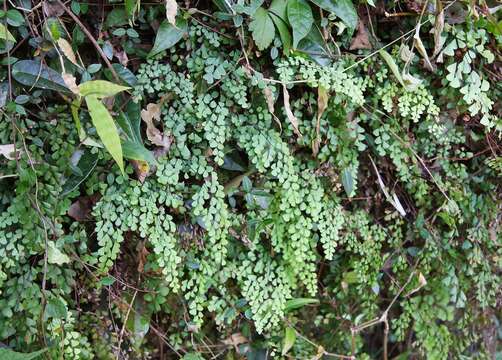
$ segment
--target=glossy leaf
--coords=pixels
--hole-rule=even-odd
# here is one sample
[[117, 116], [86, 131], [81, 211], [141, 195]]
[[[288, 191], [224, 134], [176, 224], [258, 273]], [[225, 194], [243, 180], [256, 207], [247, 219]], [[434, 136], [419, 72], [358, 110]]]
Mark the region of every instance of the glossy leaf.
[[100, 100], [96, 96], [90, 95], [85, 98], [92, 121], [100, 138], [104, 145], [118, 165], [122, 173], [124, 173], [124, 168], [122, 148], [117, 128], [109, 112]]
[[306, 37], [310, 31], [314, 20], [310, 6], [306, 0], [289, 0], [287, 4], [287, 13], [288, 19], [293, 31], [293, 47], [296, 48], [300, 40]]
[[71, 90], [66, 85], [62, 77], [59, 73], [36, 60], [23, 60], [14, 64], [12, 68], [12, 75], [16, 81], [27, 86], [58, 91], [66, 93], [71, 93]]
[[334, 14], [342, 20], [349, 29], [354, 30], [357, 26], [358, 18], [356, 10], [353, 4], [352, 0], [309, 0], [321, 8]]
[[150, 57], [170, 48], [182, 39], [183, 35], [187, 32], [187, 21], [182, 17], [178, 17], [175, 27], [166, 20], [163, 21], [158, 30], [155, 40], [154, 45], [148, 56]]
[[249, 28], [252, 32], [253, 39], [257, 46], [259, 50], [264, 50], [270, 45], [274, 38], [275, 34], [275, 29], [274, 24], [272, 19], [269, 15], [268, 11], [262, 7], [259, 7], [253, 15], [253, 19], [250, 24]]
[[91, 96], [95, 97], [99, 99], [106, 97], [110, 97], [116, 95], [117, 93], [130, 89], [127, 87], [121, 86], [108, 81], [102, 80], [91, 80], [83, 83], [78, 86], [79, 90], [81, 96]]

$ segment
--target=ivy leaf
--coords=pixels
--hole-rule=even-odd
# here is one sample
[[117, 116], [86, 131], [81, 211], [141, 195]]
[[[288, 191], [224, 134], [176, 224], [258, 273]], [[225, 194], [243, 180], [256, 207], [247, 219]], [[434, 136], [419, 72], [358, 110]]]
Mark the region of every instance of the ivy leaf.
[[259, 7], [253, 15], [253, 19], [250, 24], [249, 28], [252, 32], [252, 36], [259, 50], [264, 50], [270, 45], [273, 40], [275, 35], [275, 31], [274, 24], [272, 19], [269, 15], [268, 11], [262, 7]]
[[14, 37], [3, 23], [0, 23], [0, 39], [7, 41], [14, 42], [15, 44], [16, 40], [15, 37]]
[[100, 99], [113, 96], [120, 92], [124, 91], [130, 88], [115, 84], [111, 82], [103, 80], [93, 80], [82, 83], [78, 86], [81, 96], [92, 96]]
[[118, 165], [123, 175], [124, 173], [124, 169], [122, 149], [120, 140], [117, 128], [110, 114], [102, 102], [95, 95], [90, 95], [85, 97], [85, 98], [90, 115], [97, 132], [101, 139], [104, 145]]
[[49, 241], [48, 244], [48, 252], [47, 254], [48, 258], [47, 258], [49, 263], [54, 264], [61, 265], [70, 262], [70, 258], [65, 254], [58, 249], [53, 241]]
[[285, 330], [284, 340], [283, 345], [282, 352], [282, 356], [283, 356], [291, 349], [294, 344], [296, 340], [296, 331], [291, 327], [287, 327]]
[[356, 10], [351, 0], [309, 0], [321, 8], [334, 14], [342, 20], [347, 26], [347, 27], [353, 31], [357, 26], [358, 18]]
[[176, 27], [167, 20], [163, 21], [158, 30], [155, 40], [154, 45], [147, 57], [151, 57], [165, 50], [170, 48], [182, 39], [183, 35], [187, 33], [187, 22], [183, 17], [179, 17], [176, 22]]
[[24, 353], [16, 352], [7, 348], [0, 348], [0, 359], [17, 360], [33, 360], [38, 358], [49, 349], [46, 349], [48, 348], [29, 353]]
[[293, 47], [297, 48], [299, 41], [306, 37], [309, 33], [312, 26], [314, 20], [310, 6], [306, 0], [289, 0], [287, 4], [287, 13], [288, 19], [293, 31]]
[[32, 60], [23, 60], [14, 64], [12, 68], [12, 75], [14, 79], [23, 85], [67, 93], [71, 93], [71, 90], [66, 85], [62, 77], [59, 73], [38, 61]]

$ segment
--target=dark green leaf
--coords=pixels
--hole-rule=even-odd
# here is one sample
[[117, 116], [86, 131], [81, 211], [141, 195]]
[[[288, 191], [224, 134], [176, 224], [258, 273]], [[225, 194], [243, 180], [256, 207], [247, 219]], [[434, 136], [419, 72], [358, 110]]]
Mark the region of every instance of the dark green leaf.
[[130, 141], [132, 141], [141, 144], [143, 143], [141, 135], [140, 127], [141, 123], [141, 109], [139, 104], [131, 101], [127, 105], [124, 112], [120, 112], [116, 120], [118, 124], [125, 133]]
[[0, 359], [9, 360], [33, 360], [39, 358], [44, 353], [49, 349], [44, 349], [37, 351], [29, 353], [22, 353], [13, 351], [7, 348], [0, 348]]
[[187, 21], [182, 17], [178, 17], [176, 21], [176, 28], [166, 20], [163, 21], [158, 30], [155, 40], [154, 45], [148, 56], [153, 56], [161, 52], [174, 46], [177, 42], [181, 40], [183, 36], [187, 31]]
[[79, 168], [82, 175], [78, 175], [74, 174], [69, 177], [65, 183], [63, 187], [63, 191], [62, 196], [66, 195], [75, 189], [87, 178], [97, 165], [98, 159], [97, 154], [93, 154], [89, 151], [85, 151], [81, 156], [77, 164], [78, 168]]
[[7, 11], [7, 23], [11, 25], [11, 26], [18, 27], [24, 24], [25, 20], [23, 16], [18, 10], [14, 9], [11, 9]]
[[252, 32], [253, 39], [257, 46], [259, 50], [264, 50], [270, 45], [273, 40], [275, 35], [275, 31], [274, 24], [270, 16], [268, 11], [262, 7], [259, 7], [253, 15], [253, 19], [250, 24], [249, 28]]
[[358, 18], [356, 10], [351, 0], [309, 0], [321, 8], [334, 14], [342, 20], [347, 26], [347, 27], [353, 31], [357, 26]]
[[53, 297], [48, 300], [44, 315], [45, 319], [51, 318], [58, 319], [65, 319], [68, 311], [66, 306], [62, 300], [58, 298], [54, 297]]
[[109, 286], [115, 283], [116, 279], [110, 276], [106, 276], [100, 280], [100, 284], [104, 286]]
[[[135, 86], [137, 82], [137, 78], [136, 77], [128, 68], [121, 65], [122, 64], [113, 63], [112, 66], [119, 77], [123, 82], [125, 84], [130, 86], [131, 87]], [[111, 69], [106, 68], [104, 71], [105, 75], [108, 79], [112, 81], [116, 81], [116, 80], [110, 70]]]
[[310, 31], [314, 20], [310, 6], [306, 0], [289, 0], [287, 4], [287, 13], [288, 19], [293, 31], [293, 46], [295, 49], [298, 45], [299, 41], [306, 37]]
[[108, 14], [105, 24], [107, 28], [112, 27], [122, 26], [128, 24], [128, 18], [125, 10], [126, 9], [117, 7], [110, 11]]
[[303, 53], [309, 55], [309, 57], [320, 65], [325, 66], [329, 65], [331, 62], [331, 55], [317, 25], [315, 23], [308, 35], [303, 39], [299, 42], [297, 49]]
[[22, 60], [13, 65], [12, 70], [12, 74], [15, 80], [22, 84], [27, 86], [58, 91], [66, 93], [72, 93], [67, 87], [61, 75], [57, 72], [38, 61], [32, 60]]

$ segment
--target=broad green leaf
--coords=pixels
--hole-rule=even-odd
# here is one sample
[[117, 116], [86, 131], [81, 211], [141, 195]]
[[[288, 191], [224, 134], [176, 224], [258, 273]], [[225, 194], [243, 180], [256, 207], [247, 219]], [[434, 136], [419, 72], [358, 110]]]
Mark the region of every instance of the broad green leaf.
[[405, 85], [398, 67], [392, 56], [386, 51], [384, 50], [380, 50], [379, 53], [381, 56], [385, 61], [391, 70], [394, 75], [402, 86], [406, 86]]
[[291, 327], [287, 327], [285, 330], [283, 345], [282, 350], [282, 356], [283, 356], [291, 349], [294, 344], [296, 340], [296, 331]]
[[124, 4], [125, 6], [126, 12], [129, 18], [134, 18], [134, 15], [136, 11], [138, 8], [138, 1], [140, 0], [124, 0]]
[[15, 27], [19, 27], [25, 23], [25, 20], [22, 14], [18, 10], [14, 9], [11, 9], [7, 11], [7, 20], [8, 24]]
[[287, 312], [300, 308], [306, 305], [319, 304], [319, 300], [318, 299], [310, 298], [295, 298], [297, 299], [292, 299], [287, 301], [285, 306], [284, 311]]
[[275, 33], [274, 23], [267, 10], [260, 6], [253, 15], [253, 19], [250, 24], [249, 28], [252, 32], [252, 36], [259, 50], [263, 50], [267, 48], [271, 43], [274, 39]]
[[122, 141], [123, 154], [125, 158], [136, 160], [140, 160], [148, 162], [150, 164], [155, 165], [156, 163], [155, 157], [153, 156], [152, 152], [147, 149], [140, 143], [135, 142], [128, 140]]
[[287, 5], [288, 1], [286, 0], [273, 0], [269, 8], [269, 13], [273, 14], [280, 18], [287, 24]]
[[116, 120], [118, 124], [127, 136], [129, 140], [138, 143], [143, 144], [140, 127], [141, 123], [141, 109], [139, 103], [129, 102], [124, 110], [120, 112]]
[[288, 54], [290, 50], [291, 46], [292, 38], [291, 40], [291, 35], [285, 21], [280, 17], [275, 15], [275, 13], [270, 12], [270, 16], [272, 19], [276, 27], [279, 32], [282, 44], [283, 44], [283, 50], [284, 54]]
[[289, 0], [287, 4], [287, 13], [288, 19], [293, 31], [293, 46], [295, 49], [298, 45], [299, 41], [306, 37], [309, 33], [311, 29], [314, 20], [312, 12], [310, 6], [306, 0]]
[[347, 27], [353, 31], [357, 26], [358, 18], [356, 10], [353, 4], [352, 0], [309, 0], [321, 8], [334, 14], [342, 20], [347, 26]]
[[158, 30], [155, 40], [154, 45], [152, 49], [148, 55], [150, 57], [155, 55], [161, 52], [174, 46], [177, 42], [181, 40], [183, 36], [187, 31], [187, 21], [182, 17], [178, 17], [176, 23], [176, 27], [171, 24], [166, 20], [163, 21]]
[[325, 66], [329, 65], [332, 62], [330, 53], [317, 25], [318, 24], [314, 24], [311, 29], [308, 35], [303, 39], [302, 39], [298, 45], [297, 50], [308, 55], [309, 57], [320, 65]]
[[41, 355], [47, 351], [49, 349], [44, 349], [29, 353], [24, 353], [16, 352], [7, 348], [0, 348], [0, 359], [11, 360], [32, 360], [40, 358], [40, 354]]
[[[135, 86], [137, 82], [137, 78], [136, 77], [132, 72], [132, 71], [120, 64], [116, 63], [115, 62], [112, 66], [119, 77], [123, 82], [125, 84], [131, 86], [129, 87], [133, 87]], [[110, 69], [106, 68], [103, 71], [106, 77], [106, 78], [112, 81], [116, 81]]]
[[113, 9], [108, 13], [107, 18], [105, 22], [106, 28], [115, 27], [126, 25], [128, 24], [128, 20], [126, 11], [124, 7], [118, 7]]
[[58, 249], [53, 241], [49, 241], [48, 244], [48, 250], [47, 248], [48, 254], [48, 262], [52, 264], [62, 265], [63, 264], [68, 263], [70, 262], [70, 258], [65, 254]]
[[46, 320], [50, 318], [59, 319], [64, 319], [66, 318], [68, 314], [68, 310], [66, 305], [65, 304], [60, 298], [56, 297], [52, 297], [48, 300], [44, 315], [45, 320]]
[[80, 171], [80, 174], [72, 174], [66, 181], [63, 186], [63, 191], [61, 195], [63, 197], [78, 187], [92, 172], [96, 166], [98, 161], [97, 154], [93, 154], [88, 149], [79, 156], [81, 157], [76, 162], [75, 166], [77, 166]]
[[15, 37], [14, 37], [3, 23], [0, 23], [0, 39], [12, 42], [16, 42], [16, 41]]
[[100, 100], [95, 96], [91, 95], [85, 97], [90, 116], [98, 134], [100, 137], [104, 145], [118, 165], [122, 173], [124, 174], [124, 167], [122, 149], [120, 140], [117, 128], [109, 112]]
[[85, 97], [89, 96], [93, 96], [99, 99], [106, 97], [110, 97], [115, 95], [118, 93], [129, 89], [130, 88], [119, 85], [103, 80], [93, 80], [82, 83], [78, 86], [80, 93], [80, 95]]
[[350, 168], [344, 168], [341, 175], [342, 184], [347, 195], [347, 196], [351, 197], [353, 195], [354, 187], [354, 181], [352, 173]]
[[43, 64], [39, 61], [31, 60], [23, 60], [14, 64], [12, 68], [12, 75], [16, 81], [27, 86], [58, 91], [66, 93], [71, 93], [71, 90], [66, 85], [62, 77], [59, 73]]

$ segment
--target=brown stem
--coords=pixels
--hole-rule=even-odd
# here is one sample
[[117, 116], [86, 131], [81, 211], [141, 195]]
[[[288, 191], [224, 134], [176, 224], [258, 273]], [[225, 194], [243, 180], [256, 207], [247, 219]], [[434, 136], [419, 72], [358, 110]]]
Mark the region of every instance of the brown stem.
[[75, 14], [65, 5], [59, 0], [56, 0], [59, 6], [61, 6], [64, 10], [79, 26], [94, 46], [110, 70], [113, 76], [118, 83], [122, 82], [121, 81], [120, 77], [119, 77], [106, 55], [92, 35]]

